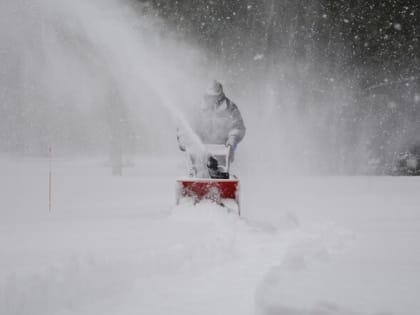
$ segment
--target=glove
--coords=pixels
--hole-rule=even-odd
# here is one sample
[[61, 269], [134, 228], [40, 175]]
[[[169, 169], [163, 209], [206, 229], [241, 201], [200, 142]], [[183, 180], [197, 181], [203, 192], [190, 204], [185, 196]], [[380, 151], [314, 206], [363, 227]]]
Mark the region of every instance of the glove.
[[234, 150], [236, 149], [237, 143], [235, 137], [229, 137], [228, 140], [227, 140], [225, 145], [228, 147], [229, 146]]

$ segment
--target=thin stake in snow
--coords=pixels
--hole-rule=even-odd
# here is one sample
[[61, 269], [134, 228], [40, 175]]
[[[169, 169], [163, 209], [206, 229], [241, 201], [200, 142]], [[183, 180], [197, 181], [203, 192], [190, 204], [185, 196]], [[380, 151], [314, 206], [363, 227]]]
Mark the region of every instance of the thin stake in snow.
[[51, 212], [52, 204], [52, 149], [53, 148], [49, 147], [49, 183], [49, 193], [48, 198], [49, 212]]

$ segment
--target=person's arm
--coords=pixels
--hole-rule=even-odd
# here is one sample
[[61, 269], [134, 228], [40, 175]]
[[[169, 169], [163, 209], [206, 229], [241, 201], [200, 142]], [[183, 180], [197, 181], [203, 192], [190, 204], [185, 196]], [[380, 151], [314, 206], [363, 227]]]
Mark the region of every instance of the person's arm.
[[179, 148], [182, 151], [186, 151], [186, 147], [185, 144], [180, 127], [177, 127], [176, 132], [177, 134], [176, 135]]
[[237, 145], [243, 138], [245, 136], [246, 130], [241, 113], [235, 104], [231, 103], [232, 109], [231, 107], [232, 126], [231, 130], [229, 132], [227, 141], [226, 145], [228, 145], [235, 149]]

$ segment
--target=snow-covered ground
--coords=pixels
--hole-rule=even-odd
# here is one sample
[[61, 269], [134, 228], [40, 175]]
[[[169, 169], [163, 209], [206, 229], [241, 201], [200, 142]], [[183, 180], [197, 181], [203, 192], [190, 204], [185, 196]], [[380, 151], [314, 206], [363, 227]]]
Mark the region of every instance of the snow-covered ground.
[[380, 177], [315, 177], [241, 176], [243, 217], [239, 218], [210, 203], [193, 206], [187, 203], [174, 207], [174, 180], [184, 170], [179, 158], [146, 158], [135, 160], [134, 167], [125, 169], [123, 177], [112, 177], [104, 159], [58, 159], [53, 162], [53, 195], [52, 212], [48, 212], [48, 161], [43, 159], [0, 159], [0, 315], [27, 314], [33, 315], [66, 314], [253, 314], [264, 315], [393, 314], [397, 315], [420, 314], [420, 268], [420, 178]]

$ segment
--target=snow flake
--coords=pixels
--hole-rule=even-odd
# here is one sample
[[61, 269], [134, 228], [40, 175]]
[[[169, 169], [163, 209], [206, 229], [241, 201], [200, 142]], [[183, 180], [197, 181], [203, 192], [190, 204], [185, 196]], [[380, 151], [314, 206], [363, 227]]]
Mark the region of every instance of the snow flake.
[[388, 108], [392, 110], [396, 109], [397, 108], [397, 104], [394, 102], [392, 101], [388, 103]]
[[264, 54], [256, 54], [253, 59], [254, 61], [261, 60], [264, 58]]
[[393, 26], [395, 30], [400, 31], [402, 30], [402, 27], [400, 23], [394, 23]]

